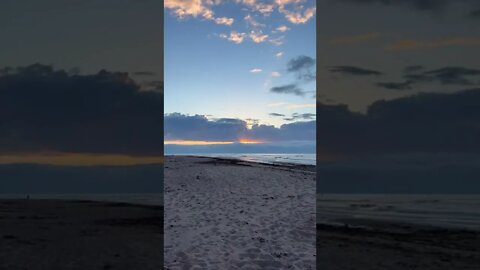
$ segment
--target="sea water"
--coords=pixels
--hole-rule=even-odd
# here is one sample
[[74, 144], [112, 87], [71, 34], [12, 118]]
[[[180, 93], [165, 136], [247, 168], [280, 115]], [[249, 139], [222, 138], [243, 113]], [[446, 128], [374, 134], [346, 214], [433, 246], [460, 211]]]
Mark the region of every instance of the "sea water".
[[398, 222], [449, 228], [459, 228], [480, 230], [480, 195], [437, 195], [365, 194], [317, 194], [317, 223], [334, 223], [341, 224], [345, 220], [359, 219], [364, 220], [375, 220], [391, 222]]
[[146, 205], [154, 205], [156, 206], [163, 205], [163, 193], [135, 193], [113, 194], [94, 194], [87, 193], [83, 194], [0, 194], [0, 199], [26, 199], [28, 195], [30, 199], [43, 199], [66, 200], [86, 200], [106, 202], [117, 202], [137, 204]]
[[252, 154], [246, 153], [242, 154], [230, 153], [223, 153], [219, 154], [202, 154], [201, 156], [238, 159], [251, 162], [256, 162], [272, 164], [284, 164], [286, 163], [291, 164], [312, 165], [316, 165], [316, 154], [267, 154], [269, 153], [261, 154]]

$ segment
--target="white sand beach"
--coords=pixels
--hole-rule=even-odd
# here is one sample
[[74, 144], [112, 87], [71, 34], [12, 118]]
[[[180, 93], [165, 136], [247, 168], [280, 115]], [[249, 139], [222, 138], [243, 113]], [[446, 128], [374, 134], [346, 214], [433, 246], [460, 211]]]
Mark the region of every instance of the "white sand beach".
[[171, 269], [316, 269], [315, 227], [315, 177], [314, 166], [281, 166], [212, 158], [176, 156], [165, 158], [165, 246], [165, 268]]

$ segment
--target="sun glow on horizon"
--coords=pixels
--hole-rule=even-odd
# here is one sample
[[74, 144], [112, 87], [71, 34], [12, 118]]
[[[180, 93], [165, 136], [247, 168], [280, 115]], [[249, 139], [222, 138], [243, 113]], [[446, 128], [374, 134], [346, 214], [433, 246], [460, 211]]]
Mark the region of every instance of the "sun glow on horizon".
[[192, 140], [167, 140], [163, 142], [166, 145], [211, 145], [222, 145], [233, 144], [236, 142], [230, 141], [212, 141]]
[[168, 140], [164, 141], [165, 146], [166, 145], [177, 145], [192, 146], [213, 145], [228, 145], [237, 143], [242, 144], [261, 144], [265, 142], [258, 140], [254, 140], [246, 138], [241, 138], [237, 141], [215, 141], [193, 140]]
[[0, 164], [39, 164], [48, 165], [71, 166], [124, 166], [135, 165], [158, 164], [163, 164], [163, 156], [135, 156], [123, 154], [107, 154], [85, 153], [65, 153], [59, 152], [57, 153], [35, 153], [13, 154], [0, 154]]
[[239, 143], [244, 144], [261, 144], [265, 142], [257, 140], [256, 140], [245, 138], [241, 138], [239, 141]]

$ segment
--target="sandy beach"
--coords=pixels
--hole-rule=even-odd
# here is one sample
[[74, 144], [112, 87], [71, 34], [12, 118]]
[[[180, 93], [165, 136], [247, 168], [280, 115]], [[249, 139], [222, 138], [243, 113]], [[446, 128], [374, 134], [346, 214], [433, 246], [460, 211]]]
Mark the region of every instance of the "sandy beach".
[[162, 269], [163, 265], [162, 257], [163, 233], [163, 209], [159, 206], [146, 206], [121, 203], [81, 201], [49, 200], [23, 200], [0, 200], [0, 270], [21, 269], [35, 270], [40, 269], [153, 269]]
[[383, 270], [424, 269], [424, 270], [477, 269], [480, 264], [480, 232], [471, 230], [449, 229], [427, 226], [394, 223], [365, 220], [345, 220], [345, 226], [317, 224], [317, 269], [332, 270], [364, 269]]
[[480, 197], [476, 195], [462, 195], [388, 194], [322, 194], [317, 197], [317, 239], [318, 269], [333, 270], [356, 269], [398, 270], [409, 269], [443, 270], [454, 269], [477, 269], [480, 264], [480, 226], [479, 211]]
[[213, 158], [176, 156], [165, 158], [165, 266], [169, 269], [315, 269], [316, 256], [315, 247], [315, 174], [313, 166], [301, 166], [273, 165]]

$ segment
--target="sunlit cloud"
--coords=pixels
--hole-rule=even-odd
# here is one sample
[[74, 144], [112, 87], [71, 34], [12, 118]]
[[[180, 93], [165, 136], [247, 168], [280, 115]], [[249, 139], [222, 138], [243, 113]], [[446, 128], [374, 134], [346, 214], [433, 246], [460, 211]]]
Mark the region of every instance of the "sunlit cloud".
[[290, 28], [284, 25], [280, 26], [275, 29], [280, 32], [285, 32], [289, 30]]
[[233, 18], [221, 17], [220, 18], [216, 18], [215, 21], [218, 24], [227, 25], [229, 26], [233, 24], [234, 23], [234, 19]]
[[211, 20], [218, 24], [228, 25], [229, 26], [233, 24], [234, 20], [233, 18], [221, 17], [216, 18], [212, 9], [212, 6], [217, 5], [221, 3], [221, 1], [203, 0], [164, 0], [164, 7], [171, 10], [175, 16], [181, 19], [191, 16], [192, 17], [201, 17], [207, 20]]
[[265, 15], [267, 15], [273, 12], [274, 6], [275, 5], [269, 4], [258, 4], [255, 6], [255, 10]]
[[220, 37], [224, 39], [226, 39], [237, 44], [239, 44], [243, 42], [246, 36], [246, 33], [236, 32], [237, 31], [233, 31], [228, 35], [224, 34], [220, 34]]
[[258, 22], [249, 14], [250, 15], [245, 16], [244, 19], [246, 22], [248, 26], [255, 28], [265, 27], [265, 25]]
[[273, 77], [280, 77], [281, 76], [280, 72], [276, 71], [274, 71], [270, 73], [270, 76]]
[[283, 36], [279, 36], [281, 37], [271, 39], [268, 41], [277, 46], [283, 45], [281, 44], [284, 44], [284, 39], [285, 37]]
[[434, 48], [450, 46], [476, 46], [480, 45], [480, 37], [445, 37], [431, 40], [402, 40], [395, 42], [391, 44], [386, 48], [389, 50], [398, 50], [415, 49]]
[[265, 34], [264, 34], [260, 31], [251, 31], [250, 36], [253, 42], [257, 43], [261, 43], [265, 41], [266, 41], [269, 36]]
[[188, 16], [192, 16], [194, 17], [201, 16], [208, 19], [212, 18], [213, 14], [212, 10], [206, 6], [202, 0], [164, 0], [164, 7], [167, 9], [171, 9], [176, 16], [180, 18], [184, 18]]
[[304, 24], [314, 17], [316, 12], [316, 8], [315, 7], [311, 7], [304, 10], [303, 12], [299, 11], [291, 11], [284, 9], [280, 9], [280, 12], [282, 12], [287, 20], [294, 24]]
[[251, 69], [250, 72], [253, 73], [261, 73], [262, 71], [262, 69], [258, 68], [253, 68], [255, 69]]
[[254, 11], [258, 12], [264, 15], [268, 15], [273, 12], [274, 8], [274, 5], [272, 4], [264, 3], [260, 3], [255, 0], [237, 0], [236, 2], [238, 3], [242, 3], [250, 8]]

